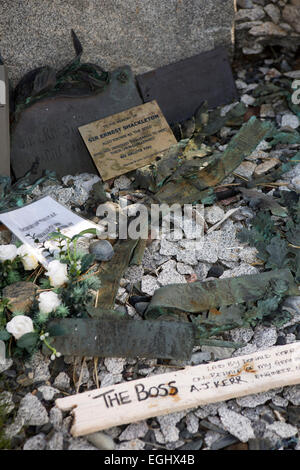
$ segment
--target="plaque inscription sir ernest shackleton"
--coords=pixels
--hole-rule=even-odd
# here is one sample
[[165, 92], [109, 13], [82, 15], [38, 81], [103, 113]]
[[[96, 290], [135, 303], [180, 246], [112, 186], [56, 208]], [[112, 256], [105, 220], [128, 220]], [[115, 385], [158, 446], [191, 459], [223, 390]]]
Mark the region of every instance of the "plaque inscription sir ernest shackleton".
[[176, 139], [155, 100], [148, 103], [134, 107], [125, 111], [86, 125], [79, 128], [80, 133], [103, 179], [107, 180], [151, 163], [158, 154], [166, 150], [172, 145], [177, 143]]

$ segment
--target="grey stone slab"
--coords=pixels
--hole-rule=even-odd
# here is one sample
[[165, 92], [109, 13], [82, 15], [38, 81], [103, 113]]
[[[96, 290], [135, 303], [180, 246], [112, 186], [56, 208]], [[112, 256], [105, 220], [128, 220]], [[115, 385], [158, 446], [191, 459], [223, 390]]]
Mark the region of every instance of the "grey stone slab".
[[10, 143], [9, 120], [9, 99], [8, 78], [6, 68], [5, 66], [1, 65], [1, 56], [0, 58], [0, 141], [1, 145], [0, 156], [0, 176], [10, 176]]
[[238, 96], [228, 58], [226, 48], [220, 47], [211, 51], [205, 52], [137, 76], [138, 84], [145, 102], [156, 100], [168, 122], [173, 123], [183, 121], [194, 115], [197, 109], [203, 101], [207, 101], [210, 108], [212, 108], [230, 103], [237, 99]]
[[138, 105], [142, 103], [130, 67], [126, 66], [112, 71], [110, 84], [102, 91], [94, 95], [78, 97], [62, 96], [44, 98], [23, 110], [20, 114], [18, 120], [14, 125], [12, 131], [11, 161], [13, 170], [17, 178], [22, 177], [31, 167], [36, 160], [39, 164], [35, 177], [40, 176], [45, 169], [56, 171], [59, 176], [80, 173], [98, 173], [91, 157], [78, 131], [78, 127]]
[[9, 68], [10, 78], [18, 79], [26, 72], [32, 68], [47, 64], [59, 68], [64, 65], [72, 53], [72, 46], [69, 39], [71, 27], [75, 30], [83, 44], [85, 61], [98, 63], [106, 69], [113, 69], [125, 63], [130, 65], [135, 73], [141, 73], [222, 45], [232, 48], [234, 13], [234, 0], [170, 0], [166, 1], [156, 0], [100, 0], [60, 0], [44, 1], [28, 0], [24, 1], [14, 0], [1, 0], [0, 28], [1, 48], [2, 54]]

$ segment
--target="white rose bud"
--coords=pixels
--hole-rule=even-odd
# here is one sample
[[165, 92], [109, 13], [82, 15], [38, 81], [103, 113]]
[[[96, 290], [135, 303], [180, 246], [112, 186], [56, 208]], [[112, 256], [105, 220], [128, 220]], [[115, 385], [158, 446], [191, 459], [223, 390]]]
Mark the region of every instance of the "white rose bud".
[[34, 331], [32, 319], [30, 317], [23, 315], [18, 315], [14, 317], [13, 316], [12, 320], [7, 323], [6, 326], [7, 331], [12, 334], [15, 338], [17, 340], [23, 336], [24, 334], [29, 333]]
[[17, 255], [17, 247], [13, 244], [9, 244], [7, 245], [0, 245], [0, 262], [5, 262], [3, 261], [9, 260], [11, 261], [15, 259]]
[[50, 313], [58, 308], [61, 304], [61, 302], [57, 294], [51, 291], [46, 291], [48, 292], [42, 292], [39, 296], [38, 300], [39, 304], [39, 309], [41, 313], [46, 314]]
[[48, 266], [48, 271], [44, 274], [48, 276], [49, 276], [50, 284], [53, 287], [59, 287], [61, 286], [68, 281], [67, 269], [67, 265], [62, 263], [57, 260], [55, 260], [50, 262]]
[[21, 258], [22, 260], [23, 266], [25, 270], [32, 270], [36, 269], [38, 265], [38, 261], [36, 257], [30, 248], [24, 244], [18, 248], [17, 253]]

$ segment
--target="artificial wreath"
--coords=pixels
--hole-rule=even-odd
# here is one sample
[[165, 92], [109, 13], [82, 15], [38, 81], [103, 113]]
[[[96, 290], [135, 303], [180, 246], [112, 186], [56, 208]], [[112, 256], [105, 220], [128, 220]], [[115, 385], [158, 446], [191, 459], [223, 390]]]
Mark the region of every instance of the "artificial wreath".
[[[44, 345], [50, 350], [52, 360], [62, 355], [51, 346], [51, 330], [47, 327], [51, 319], [71, 317], [83, 318], [88, 316], [87, 309], [100, 285], [100, 282], [96, 275], [97, 266], [94, 262], [94, 254], [85, 254], [77, 250], [77, 242], [79, 238], [88, 234], [96, 234], [96, 229], [89, 229], [81, 232], [71, 238], [58, 231], [49, 235], [52, 247], [46, 242], [42, 244], [52, 257], [46, 269], [40, 265], [32, 250], [25, 244], [17, 246], [13, 244], [5, 245], [0, 245], [0, 345], [5, 352], [6, 357], [27, 357]], [[19, 281], [32, 281], [36, 286], [36, 294], [29, 311], [13, 311], [9, 299], [3, 295], [4, 288]]]

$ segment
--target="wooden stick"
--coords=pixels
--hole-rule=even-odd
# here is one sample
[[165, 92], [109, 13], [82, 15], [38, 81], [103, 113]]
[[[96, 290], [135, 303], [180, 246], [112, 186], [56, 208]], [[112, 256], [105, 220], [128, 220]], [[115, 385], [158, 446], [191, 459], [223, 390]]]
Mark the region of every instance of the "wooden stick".
[[88, 391], [77, 395], [56, 399], [56, 406], [64, 411], [73, 409], [74, 421], [71, 431], [73, 436], [85, 435], [115, 426], [126, 424], [215, 402], [219, 402], [288, 385], [300, 384], [300, 341], [287, 345], [274, 347], [245, 356], [235, 357], [168, 373]]

